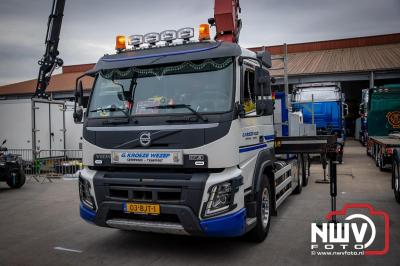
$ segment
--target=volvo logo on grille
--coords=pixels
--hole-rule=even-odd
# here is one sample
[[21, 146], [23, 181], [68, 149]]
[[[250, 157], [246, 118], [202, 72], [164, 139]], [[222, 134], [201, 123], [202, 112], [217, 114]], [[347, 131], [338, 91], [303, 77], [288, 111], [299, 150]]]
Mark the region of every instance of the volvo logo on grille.
[[151, 143], [151, 133], [149, 132], [145, 132], [141, 133], [141, 134], [139, 138], [140, 144], [145, 147], [150, 145]]

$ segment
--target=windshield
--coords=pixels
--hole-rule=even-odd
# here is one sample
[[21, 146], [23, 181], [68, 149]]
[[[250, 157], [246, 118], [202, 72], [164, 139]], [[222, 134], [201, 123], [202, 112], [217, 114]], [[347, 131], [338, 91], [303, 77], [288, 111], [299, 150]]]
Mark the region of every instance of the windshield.
[[199, 61], [193, 61], [150, 67], [136, 67], [101, 71], [97, 78], [89, 107], [89, 117], [119, 117], [129, 115], [135, 116], [169, 114], [192, 114], [193, 110], [200, 113], [218, 113], [230, 111], [232, 107], [233, 87], [233, 58], [208, 59]]
[[313, 99], [315, 101], [313, 102], [335, 101], [341, 100], [340, 99], [340, 92], [338, 88], [334, 87], [312, 87], [314, 88], [306, 89], [301, 89], [297, 91], [293, 94], [293, 101], [296, 102], [312, 102]]

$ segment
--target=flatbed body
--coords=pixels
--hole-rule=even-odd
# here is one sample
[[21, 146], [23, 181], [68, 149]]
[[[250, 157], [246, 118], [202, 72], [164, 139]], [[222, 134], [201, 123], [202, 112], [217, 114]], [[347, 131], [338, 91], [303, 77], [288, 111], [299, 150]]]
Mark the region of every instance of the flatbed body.
[[375, 136], [377, 137], [371, 136], [373, 137], [369, 137], [371, 141], [372, 141], [378, 144], [383, 145], [390, 147], [400, 147], [400, 138], [394, 138], [390, 136]]

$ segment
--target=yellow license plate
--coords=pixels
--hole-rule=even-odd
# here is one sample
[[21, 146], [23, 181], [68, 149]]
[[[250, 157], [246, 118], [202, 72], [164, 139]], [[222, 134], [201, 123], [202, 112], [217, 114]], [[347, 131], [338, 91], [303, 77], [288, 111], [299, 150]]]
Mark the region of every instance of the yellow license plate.
[[144, 214], [159, 215], [160, 213], [160, 205], [158, 204], [148, 204], [130, 203], [126, 203], [124, 207], [125, 211], [125, 212], [130, 213]]

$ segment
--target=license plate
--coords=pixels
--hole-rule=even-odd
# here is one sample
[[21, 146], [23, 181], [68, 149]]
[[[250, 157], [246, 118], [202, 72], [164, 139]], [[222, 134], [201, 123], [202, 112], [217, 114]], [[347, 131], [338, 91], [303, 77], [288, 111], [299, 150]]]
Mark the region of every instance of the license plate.
[[157, 215], [161, 214], [160, 213], [160, 205], [158, 204], [149, 204], [129, 203], [125, 203], [124, 205], [124, 209], [126, 213], [146, 214]]
[[183, 156], [181, 151], [144, 151], [136, 150], [134, 151], [113, 151], [111, 158], [113, 164], [134, 164], [155, 165], [183, 165]]

